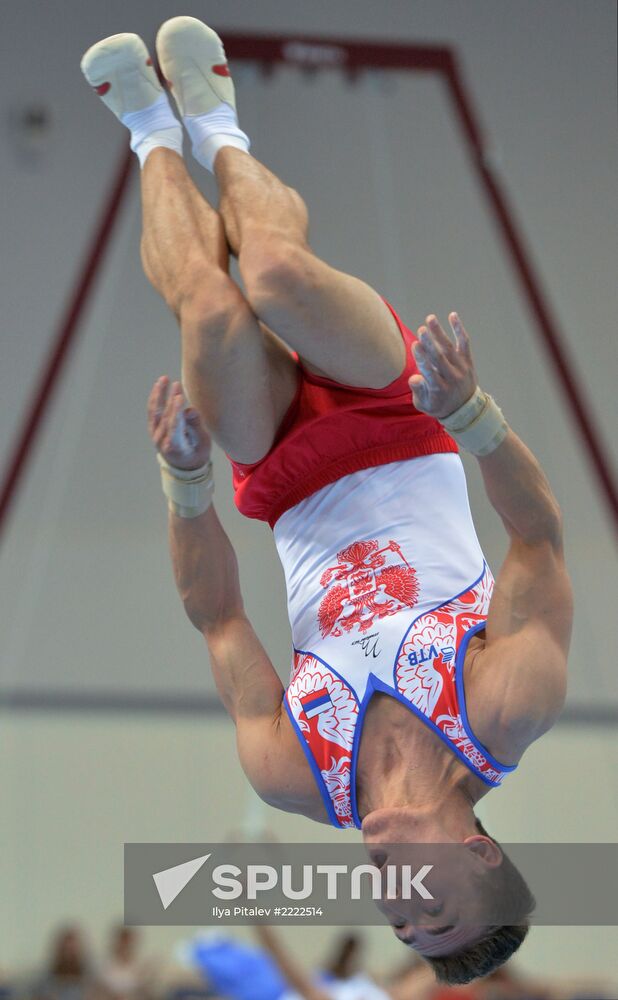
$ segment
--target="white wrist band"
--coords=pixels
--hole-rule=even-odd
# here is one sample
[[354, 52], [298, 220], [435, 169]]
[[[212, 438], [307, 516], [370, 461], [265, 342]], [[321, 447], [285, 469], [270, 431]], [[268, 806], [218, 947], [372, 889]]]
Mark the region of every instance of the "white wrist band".
[[439, 422], [461, 446], [478, 457], [486, 456], [495, 450], [504, 439], [508, 431], [508, 425], [502, 412], [491, 396], [485, 393], [477, 386], [472, 396], [459, 408]]
[[198, 516], [208, 509], [212, 502], [214, 491], [214, 479], [210, 460], [198, 469], [190, 470], [181, 470], [169, 464], [161, 455], [157, 453], [157, 460], [161, 469], [162, 485], [163, 491], [168, 499], [168, 507], [176, 515], [183, 518], [193, 518]]

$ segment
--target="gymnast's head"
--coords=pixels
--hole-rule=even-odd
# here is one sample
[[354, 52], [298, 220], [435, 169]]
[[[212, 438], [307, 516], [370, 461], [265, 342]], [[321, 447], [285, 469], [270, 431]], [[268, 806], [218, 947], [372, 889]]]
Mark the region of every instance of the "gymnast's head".
[[[479, 821], [473, 816], [473, 831], [461, 841], [449, 836], [435, 816], [414, 817], [414, 840], [402, 836], [407, 808], [376, 810], [363, 820], [363, 838], [372, 860], [382, 871], [382, 898], [378, 905], [390, 924], [396, 937], [419, 954], [431, 966], [438, 981], [450, 985], [463, 985], [490, 974], [505, 963], [517, 950], [527, 935], [535, 900], [525, 880], [495, 839], [490, 836]], [[408, 883], [429, 862], [432, 867], [427, 875], [421, 876], [422, 888], [433, 898], [425, 899], [413, 889], [404, 899], [402, 865], [408, 865]]]

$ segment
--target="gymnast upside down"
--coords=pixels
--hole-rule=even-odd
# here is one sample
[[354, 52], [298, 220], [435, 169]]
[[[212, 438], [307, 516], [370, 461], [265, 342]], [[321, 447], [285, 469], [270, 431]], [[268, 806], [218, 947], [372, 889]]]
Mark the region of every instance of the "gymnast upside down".
[[[182, 131], [140, 36], [122, 33], [93, 45], [81, 62], [86, 78], [131, 133], [131, 144], [140, 161], [143, 210], [142, 258], [146, 274], [179, 321], [182, 348], [182, 384], [161, 376], [149, 396], [148, 417], [169, 504], [169, 537], [176, 582], [188, 616], [207, 642], [213, 674], [222, 701], [236, 725], [239, 761], [257, 793], [273, 806], [342, 828], [357, 826], [376, 863], [387, 864], [382, 844], [455, 843], [466, 845], [475, 868], [470, 878], [446, 878], [440, 900], [420, 912], [408, 900], [384, 899], [381, 906], [398, 937], [425, 957], [443, 982], [468, 982], [502, 964], [524, 939], [533, 899], [521, 877], [475, 817], [474, 805], [514, 771], [524, 751], [556, 722], [564, 701], [572, 612], [571, 588], [564, 561], [560, 510], [540, 465], [478, 384], [468, 336], [457, 313], [449, 314], [450, 335], [432, 313], [415, 336], [376, 290], [318, 259], [307, 243], [308, 214], [302, 198], [249, 154], [249, 139], [238, 126], [233, 85], [221, 40], [195, 18], [176, 17], [162, 25], [157, 40], [158, 59], [200, 163], [215, 174], [221, 196], [218, 211], [209, 205], [191, 181], [182, 156]], [[269, 522], [285, 574], [294, 650], [289, 684], [284, 686], [245, 614], [234, 551], [212, 504], [211, 438], [223, 448], [232, 466], [236, 505], [244, 515]], [[508, 534], [509, 550], [495, 582], [475, 535], [458, 445], [476, 455], [486, 491]], [[462, 919], [462, 900], [507, 890], [520, 902], [521, 920], [507, 926], [476, 926]], [[244, 292], [229, 275], [229, 254], [238, 259]]]

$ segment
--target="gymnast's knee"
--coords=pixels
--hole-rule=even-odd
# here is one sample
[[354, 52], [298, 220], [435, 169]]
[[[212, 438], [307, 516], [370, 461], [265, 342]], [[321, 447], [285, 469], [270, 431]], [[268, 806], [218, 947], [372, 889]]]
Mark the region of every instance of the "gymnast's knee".
[[281, 305], [288, 303], [292, 304], [300, 298], [304, 298], [313, 283], [312, 266], [313, 256], [309, 250], [301, 244], [290, 239], [285, 235], [271, 233], [256, 241], [251, 252], [241, 259], [241, 268], [248, 302], [257, 316], [267, 316], [271, 306], [277, 303]]
[[184, 339], [195, 340], [211, 339], [221, 337], [241, 319], [245, 316], [248, 310], [248, 305], [237, 285], [225, 272], [207, 269], [201, 273], [196, 271], [179, 296], [177, 308]]

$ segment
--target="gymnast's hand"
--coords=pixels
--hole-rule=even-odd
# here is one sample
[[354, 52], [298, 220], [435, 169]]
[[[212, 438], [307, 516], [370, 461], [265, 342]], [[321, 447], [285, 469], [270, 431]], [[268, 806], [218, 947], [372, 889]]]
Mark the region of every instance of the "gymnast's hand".
[[444, 331], [434, 314], [426, 318], [426, 326], [419, 327], [418, 340], [411, 346], [419, 373], [412, 376], [409, 380], [415, 408], [439, 420], [445, 418], [465, 403], [473, 394], [477, 385], [477, 377], [471, 353], [469, 337], [457, 314], [449, 313], [449, 322], [455, 338], [454, 342]]
[[155, 383], [148, 399], [148, 425], [150, 436], [161, 455], [169, 464], [179, 469], [188, 470], [200, 468], [208, 461], [211, 449], [211, 438], [197, 411], [192, 407], [186, 405], [181, 383], [177, 381], [170, 384], [168, 376], [162, 376]]

